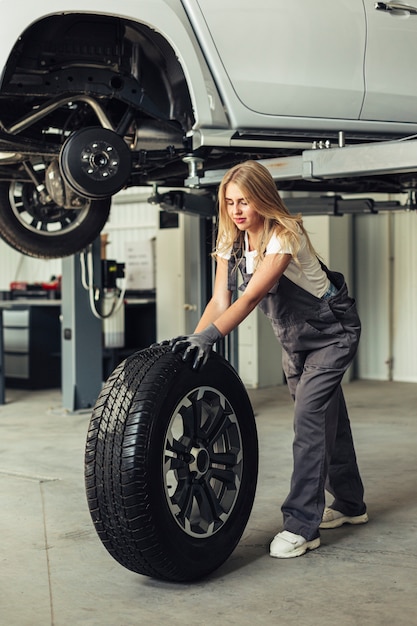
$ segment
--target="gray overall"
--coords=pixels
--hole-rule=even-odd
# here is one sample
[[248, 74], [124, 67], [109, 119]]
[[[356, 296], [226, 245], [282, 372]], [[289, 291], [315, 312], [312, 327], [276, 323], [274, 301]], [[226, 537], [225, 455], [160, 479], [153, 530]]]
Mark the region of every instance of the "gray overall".
[[[318, 298], [283, 276], [258, 305], [270, 320], [275, 334], [283, 349], [283, 367], [289, 389], [294, 401], [294, 418], [293, 469], [290, 492], [282, 506], [285, 530], [301, 535], [308, 541], [319, 536], [319, 528], [325, 504], [325, 487], [334, 496], [333, 508], [349, 516], [362, 515], [366, 509], [363, 499], [364, 491], [357, 464], [348, 415], [341, 385], [342, 378], [357, 350], [361, 327], [354, 300], [349, 295], [343, 275], [321, 265], [338, 292], [327, 300]], [[236, 267], [233, 258], [229, 261], [229, 288], [233, 290], [236, 283]], [[251, 276], [246, 274], [245, 259], [240, 257], [239, 268], [244, 281], [239, 289], [244, 290]]]

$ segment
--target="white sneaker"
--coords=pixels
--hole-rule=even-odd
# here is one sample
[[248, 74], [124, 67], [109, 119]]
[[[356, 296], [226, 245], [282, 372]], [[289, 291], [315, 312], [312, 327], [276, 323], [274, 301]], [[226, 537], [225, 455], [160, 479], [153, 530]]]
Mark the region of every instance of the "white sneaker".
[[308, 542], [302, 535], [297, 535], [285, 530], [276, 535], [270, 546], [270, 556], [277, 558], [290, 558], [303, 555], [308, 550], [312, 550], [318, 548], [320, 545], [320, 539], [319, 537]]
[[357, 516], [347, 516], [340, 512], [333, 509], [329, 507], [326, 507], [323, 514], [322, 521], [319, 528], [324, 529], [331, 529], [339, 527], [346, 523], [354, 525], [363, 524], [368, 522], [368, 516], [366, 512], [364, 514]]

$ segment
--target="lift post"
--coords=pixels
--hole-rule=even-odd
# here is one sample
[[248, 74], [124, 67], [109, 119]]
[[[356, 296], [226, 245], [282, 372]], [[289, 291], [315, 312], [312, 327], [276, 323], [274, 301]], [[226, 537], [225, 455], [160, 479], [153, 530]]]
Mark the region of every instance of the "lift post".
[[[102, 321], [94, 316], [90, 308], [88, 292], [82, 287], [80, 253], [63, 259], [62, 269], [63, 273], [62, 281], [62, 399], [64, 408], [71, 411], [93, 407], [101, 390], [103, 378], [102, 369]], [[93, 243], [93, 259], [95, 268], [100, 268], [100, 238]], [[101, 275], [96, 275], [95, 279], [101, 284]]]
[[5, 382], [4, 361], [4, 353], [3, 330], [3, 320], [2, 309], [0, 309], [0, 405], [5, 403]]

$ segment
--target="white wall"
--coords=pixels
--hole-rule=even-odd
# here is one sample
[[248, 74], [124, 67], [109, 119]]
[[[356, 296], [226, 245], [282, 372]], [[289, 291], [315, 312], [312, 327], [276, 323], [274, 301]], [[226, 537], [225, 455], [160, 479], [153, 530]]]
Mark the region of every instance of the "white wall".
[[417, 382], [417, 247], [417, 215], [414, 211], [394, 215], [394, 246], [392, 303], [393, 301], [393, 335], [392, 339], [393, 351], [393, 381]]
[[0, 240], [0, 291], [8, 291], [10, 287], [10, 282], [23, 281], [31, 283], [40, 282], [48, 282], [52, 276], [58, 276], [62, 274], [61, 264], [61, 260], [48, 260], [34, 259], [20, 253], [13, 249], [2, 240]]
[[109, 243], [106, 247], [106, 257], [122, 263], [126, 261], [126, 246], [131, 243], [140, 247], [142, 243], [153, 239], [157, 233], [160, 207], [148, 203], [147, 199], [151, 194], [151, 188], [129, 188], [114, 196], [109, 219], [102, 233], [107, 234]]
[[417, 382], [417, 329], [416, 325], [417, 301], [417, 214], [405, 211], [378, 215], [363, 215], [355, 217], [355, 241], [356, 277], [358, 305], [363, 325], [363, 330], [359, 354], [358, 377], [365, 379], [392, 380], [408, 382]]
[[390, 337], [390, 231], [393, 216], [389, 213], [380, 215], [361, 215], [355, 216], [355, 263], [356, 293], [358, 308], [362, 323], [362, 334], [358, 356], [358, 377], [365, 379], [385, 380], [389, 379]]
[[368, 214], [339, 217], [318, 216], [305, 218], [304, 222], [315, 246], [323, 258], [332, 268], [344, 272], [350, 292], [356, 299], [362, 323], [362, 334], [355, 366], [356, 377], [363, 379], [417, 382], [417, 212], [404, 210], [373, 215]]

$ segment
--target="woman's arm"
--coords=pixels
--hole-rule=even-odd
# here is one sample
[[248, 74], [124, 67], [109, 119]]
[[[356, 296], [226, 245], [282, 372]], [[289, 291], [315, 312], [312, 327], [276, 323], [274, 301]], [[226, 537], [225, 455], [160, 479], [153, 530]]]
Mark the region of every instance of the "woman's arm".
[[197, 328], [201, 330], [206, 327], [208, 323], [213, 323], [223, 336], [228, 334], [240, 324], [251, 312], [280, 278], [284, 272], [292, 258], [291, 254], [270, 254], [265, 256], [258, 268], [253, 275], [244, 292], [235, 302], [225, 309], [223, 309], [217, 317], [211, 317], [203, 326], [204, 315]]
[[214, 285], [213, 294], [205, 309], [195, 330], [195, 332], [199, 332], [218, 319], [221, 315], [231, 305], [232, 293], [228, 288], [228, 261], [222, 258], [218, 258]]

